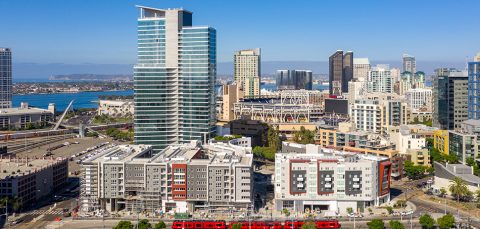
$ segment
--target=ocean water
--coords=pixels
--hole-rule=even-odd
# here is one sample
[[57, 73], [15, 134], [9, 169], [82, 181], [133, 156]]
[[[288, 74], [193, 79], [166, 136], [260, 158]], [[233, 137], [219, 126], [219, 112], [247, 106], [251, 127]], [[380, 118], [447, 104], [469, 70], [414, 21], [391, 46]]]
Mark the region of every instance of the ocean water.
[[67, 107], [71, 100], [75, 100], [72, 106], [74, 109], [85, 108], [97, 108], [99, 103], [97, 103], [99, 95], [132, 95], [134, 90], [124, 90], [122, 91], [112, 91], [90, 92], [68, 93], [44, 94], [13, 95], [12, 102], [14, 107], [19, 107], [21, 102], [27, 102], [29, 106], [47, 109], [49, 103], [55, 103], [57, 111], [63, 111]]

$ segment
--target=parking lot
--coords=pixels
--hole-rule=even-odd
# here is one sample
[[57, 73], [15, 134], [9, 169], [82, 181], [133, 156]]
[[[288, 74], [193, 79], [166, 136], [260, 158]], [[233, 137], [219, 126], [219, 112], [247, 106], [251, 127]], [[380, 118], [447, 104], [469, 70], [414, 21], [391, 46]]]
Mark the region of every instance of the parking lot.
[[[19, 157], [44, 157], [47, 153], [47, 149], [55, 146], [59, 146], [67, 142], [69, 143], [57, 149], [51, 151], [53, 157], [64, 157], [70, 159], [72, 155], [74, 155], [91, 147], [93, 147], [106, 142], [112, 142], [112, 139], [108, 138], [91, 138], [87, 137], [85, 138], [80, 138], [68, 139], [64, 141], [60, 141], [25, 151], [15, 154]], [[73, 174], [80, 171], [80, 166], [75, 161], [79, 158], [74, 158], [74, 160], [69, 162], [69, 174]]]

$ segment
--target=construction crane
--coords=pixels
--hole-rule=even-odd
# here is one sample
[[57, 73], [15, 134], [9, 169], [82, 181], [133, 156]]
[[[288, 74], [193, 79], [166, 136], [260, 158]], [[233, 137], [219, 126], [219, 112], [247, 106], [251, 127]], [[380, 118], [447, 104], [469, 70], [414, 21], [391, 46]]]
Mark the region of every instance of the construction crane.
[[68, 112], [72, 105], [74, 101], [75, 100], [72, 100], [67, 107], [63, 113], [58, 121], [52, 129], [52, 130], [56, 130], [58, 129], [66, 114]]

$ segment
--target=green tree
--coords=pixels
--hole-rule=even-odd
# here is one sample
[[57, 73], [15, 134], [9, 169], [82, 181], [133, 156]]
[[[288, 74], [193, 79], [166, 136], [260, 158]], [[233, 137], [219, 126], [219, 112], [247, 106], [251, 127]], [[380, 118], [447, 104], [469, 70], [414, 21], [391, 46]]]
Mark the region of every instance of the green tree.
[[155, 229], [165, 229], [166, 227], [166, 225], [164, 221], [160, 221], [156, 224], [155, 225]]
[[273, 148], [269, 147], [265, 147], [257, 146], [253, 148], [253, 152], [254, 156], [261, 158], [263, 158], [272, 161], [275, 159], [275, 154], [276, 152]]
[[394, 207], [401, 208], [402, 208], [406, 207], [406, 200], [399, 200], [395, 203]]
[[428, 214], [424, 214], [419, 218], [419, 222], [421, 225], [423, 229], [433, 229], [435, 225], [435, 220]]
[[283, 215], [284, 213], [286, 217], [287, 215], [287, 218], [290, 214], [289, 210], [285, 208], [282, 210]]
[[137, 229], [151, 229], [152, 227], [152, 226], [147, 219], [143, 219], [139, 221], [137, 225]]
[[280, 149], [281, 145], [281, 143], [279, 135], [278, 127], [276, 128], [269, 126], [268, 131], [268, 146], [270, 147], [276, 152]]
[[393, 208], [394, 207], [388, 206], [387, 205], [386, 210], [387, 210], [389, 215], [393, 214], [394, 211]]
[[400, 221], [396, 220], [391, 220], [389, 223], [391, 229], [403, 229], [405, 228], [403, 224]]
[[456, 201], [460, 201], [460, 198], [468, 194], [469, 191], [467, 186], [464, 180], [463, 179], [459, 177], [455, 177], [454, 179], [450, 181], [449, 190], [453, 196], [458, 200]]
[[440, 195], [441, 197], [445, 197], [447, 193], [447, 190], [443, 187], [441, 188], [440, 189]]
[[404, 168], [406, 175], [410, 180], [417, 180], [422, 178], [425, 177], [425, 167], [423, 166], [418, 165], [414, 165], [414, 163], [410, 161], [405, 161]]
[[232, 229], [241, 229], [242, 228], [242, 224], [238, 223], [236, 223], [232, 225], [231, 228]]
[[346, 209], [348, 214], [352, 214], [353, 213], [353, 209], [350, 207], [349, 207]]
[[133, 227], [132, 223], [129, 221], [121, 221], [114, 227], [112, 228], [115, 229], [132, 229]]
[[455, 225], [455, 218], [450, 214], [446, 214], [448, 215], [444, 215], [444, 216], [437, 219], [437, 223], [440, 229], [449, 229], [454, 227]]
[[480, 189], [477, 189], [474, 194], [474, 195], [476, 202], [480, 203]]
[[313, 131], [308, 130], [303, 126], [301, 126], [300, 131], [295, 132], [293, 139], [296, 143], [305, 144], [313, 144], [315, 141], [315, 132]]
[[384, 229], [385, 226], [383, 221], [379, 219], [373, 219], [373, 220], [367, 223], [368, 228], [371, 229]]
[[22, 198], [18, 197], [16, 197], [11, 200], [12, 202], [12, 208], [14, 212], [18, 212], [23, 206], [23, 202]]
[[0, 209], [4, 208], [6, 207], [8, 202], [9, 202], [9, 198], [6, 196], [1, 198], [0, 199]]
[[317, 228], [314, 222], [309, 221], [302, 225], [301, 229], [315, 229]]

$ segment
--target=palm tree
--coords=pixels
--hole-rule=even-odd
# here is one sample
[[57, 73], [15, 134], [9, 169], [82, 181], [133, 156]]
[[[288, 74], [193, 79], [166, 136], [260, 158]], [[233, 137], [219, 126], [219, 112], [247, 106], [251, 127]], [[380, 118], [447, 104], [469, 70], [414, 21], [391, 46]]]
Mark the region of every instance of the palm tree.
[[458, 177], [455, 177], [454, 179], [450, 181], [449, 190], [452, 194], [454, 196], [458, 199], [456, 200], [459, 201], [461, 196], [464, 196], [469, 191], [467, 186], [465, 182], [462, 178]]
[[23, 199], [19, 197], [16, 197], [11, 200], [12, 202], [12, 207], [14, 212], [16, 212], [22, 208], [23, 206]]
[[477, 189], [473, 194], [476, 201], [476, 202], [480, 202], [480, 189]]

